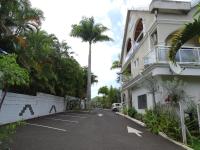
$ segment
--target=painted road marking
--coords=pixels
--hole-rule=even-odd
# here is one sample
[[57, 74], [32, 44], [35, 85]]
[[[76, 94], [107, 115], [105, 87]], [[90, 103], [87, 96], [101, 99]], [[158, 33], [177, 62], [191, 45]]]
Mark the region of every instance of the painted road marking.
[[128, 133], [134, 133], [138, 136], [141, 137], [143, 136], [139, 134], [142, 134], [142, 132], [131, 127], [127, 126]]
[[64, 114], [62, 114], [58, 116], [68, 116], [73, 117], [80, 118], [84, 119], [88, 117], [79, 116], [73, 115]]
[[99, 117], [102, 117], [104, 115], [102, 114], [98, 114]]
[[51, 118], [44, 118], [46, 119], [58, 121], [68, 122], [73, 123], [80, 123], [77, 121], [75, 121], [63, 119]]
[[42, 125], [38, 124], [29, 123], [25, 123], [32, 126], [35, 126], [40, 127], [47, 128], [60, 131], [67, 132], [67, 130], [53, 127], [49, 126]]

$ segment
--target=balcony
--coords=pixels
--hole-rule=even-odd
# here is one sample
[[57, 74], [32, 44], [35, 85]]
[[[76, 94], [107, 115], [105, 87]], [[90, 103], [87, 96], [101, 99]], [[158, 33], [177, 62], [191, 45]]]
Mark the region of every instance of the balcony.
[[[195, 64], [200, 65], [200, 47], [183, 47], [177, 52], [176, 57], [176, 61], [180, 64]], [[168, 52], [170, 47], [164, 46], [156, 46], [156, 48], [148, 53], [144, 58], [144, 64], [145, 66], [150, 65], [156, 63], [168, 63]]]
[[139, 44], [140, 43], [135, 43], [137, 42], [133, 43], [133, 45], [127, 54], [122, 65], [123, 66], [127, 66], [129, 63], [132, 57], [130, 56], [134, 55], [134, 53], [137, 48]]

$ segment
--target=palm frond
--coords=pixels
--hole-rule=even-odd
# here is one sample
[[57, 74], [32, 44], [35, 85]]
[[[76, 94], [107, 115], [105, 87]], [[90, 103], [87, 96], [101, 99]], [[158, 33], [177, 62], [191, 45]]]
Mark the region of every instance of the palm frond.
[[93, 41], [93, 43], [105, 41], [113, 41], [113, 39], [106, 35], [98, 35], [98, 37], [97, 35]]
[[112, 63], [111, 70], [113, 69], [116, 69], [121, 67], [120, 62], [119, 60], [116, 60]]
[[94, 43], [98, 41], [110, 41], [113, 40], [109, 37], [105, 35], [103, 35], [101, 34], [109, 29], [101, 24], [95, 24], [94, 18], [92, 17], [89, 18], [83, 17], [81, 21], [77, 24], [72, 25], [72, 29], [70, 35], [73, 37], [77, 37], [82, 39], [82, 41], [87, 42]]
[[172, 39], [171, 47], [169, 51], [169, 59], [174, 62], [175, 62], [175, 60], [176, 54], [181, 47], [185, 43], [191, 39], [196, 36], [200, 36], [200, 18], [196, 19], [194, 19], [194, 21], [190, 23], [187, 23], [184, 28], [179, 31], [180, 32], [175, 33]]
[[193, 17], [199, 17], [200, 13], [200, 3], [196, 6], [198, 7], [196, 12], [194, 13]]

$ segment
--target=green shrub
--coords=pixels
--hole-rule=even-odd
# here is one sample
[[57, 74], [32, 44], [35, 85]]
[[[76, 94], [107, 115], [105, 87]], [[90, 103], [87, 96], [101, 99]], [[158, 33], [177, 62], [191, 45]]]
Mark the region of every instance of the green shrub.
[[195, 150], [200, 150], [200, 136], [199, 138], [195, 137], [191, 137], [193, 138], [188, 140], [188, 144]]
[[152, 132], [156, 134], [160, 133], [158, 132], [163, 132], [169, 136], [170, 137], [176, 140], [181, 140], [181, 131], [179, 123], [180, 121], [176, 116], [176, 114], [171, 113], [166, 109], [158, 109], [157, 111], [149, 110], [147, 110], [145, 115], [144, 116], [144, 121], [147, 126], [150, 130]]
[[158, 134], [159, 130], [159, 117], [157, 116], [157, 112], [156, 114], [153, 110], [146, 110], [146, 112], [144, 116], [144, 121], [146, 125], [150, 130], [152, 132], [156, 134]]
[[125, 105], [122, 109], [122, 113], [125, 115], [129, 114], [128, 113], [128, 110], [126, 106]]
[[129, 107], [131, 108], [128, 108], [127, 112], [129, 116], [134, 118], [137, 113], [136, 109], [133, 107]]
[[144, 115], [140, 113], [136, 113], [135, 117], [134, 118], [143, 122], [144, 120]]
[[159, 117], [159, 129], [160, 131], [165, 133], [170, 137], [176, 140], [180, 141], [181, 139], [181, 132], [180, 123], [179, 119], [174, 118], [176, 117], [171, 116], [167, 113], [165, 114], [160, 114]]
[[10, 143], [12, 142], [11, 136], [14, 134], [15, 134], [16, 130], [17, 127], [26, 124], [23, 122], [16, 122], [18, 123], [14, 123], [3, 126], [0, 126], [0, 150], [9, 150]]

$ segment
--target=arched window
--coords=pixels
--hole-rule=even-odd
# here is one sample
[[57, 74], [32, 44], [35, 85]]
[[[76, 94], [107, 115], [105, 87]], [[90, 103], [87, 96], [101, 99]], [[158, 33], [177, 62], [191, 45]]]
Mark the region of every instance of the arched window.
[[143, 36], [143, 27], [142, 18], [141, 18], [137, 21], [136, 25], [135, 30], [133, 37], [134, 35], [134, 41], [136, 42], [140, 42], [142, 40]]
[[127, 55], [130, 50], [132, 46], [131, 41], [130, 37], [127, 42]]

